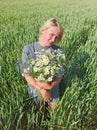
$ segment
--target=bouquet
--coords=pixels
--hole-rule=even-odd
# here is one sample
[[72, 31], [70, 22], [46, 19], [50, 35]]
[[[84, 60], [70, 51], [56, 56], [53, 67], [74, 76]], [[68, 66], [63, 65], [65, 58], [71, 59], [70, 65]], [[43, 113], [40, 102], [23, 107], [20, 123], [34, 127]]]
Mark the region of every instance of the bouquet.
[[65, 70], [65, 60], [66, 62], [65, 56], [61, 50], [60, 49], [51, 51], [50, 49], [46, 50], [42, 50], [39, 52], [35, 52], [34, 57], [29, 59], [28, 63], [27, 67], [28, 66], [27, 68], [31, 76], [37, 78], [37, 80], [49, 83], [53, 81], [56, 78], [63, 75]]

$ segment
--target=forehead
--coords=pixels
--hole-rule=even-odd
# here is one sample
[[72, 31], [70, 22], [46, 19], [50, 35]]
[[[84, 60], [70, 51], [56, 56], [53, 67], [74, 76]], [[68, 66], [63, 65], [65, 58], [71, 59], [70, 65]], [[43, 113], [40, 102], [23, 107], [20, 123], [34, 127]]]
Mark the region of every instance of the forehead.
[[54, 26], [51, 27], [45, 30], [46, 32], [56, 34], [54, 35], [59, 35], [60, 33], [60, 29], [58, 27]]

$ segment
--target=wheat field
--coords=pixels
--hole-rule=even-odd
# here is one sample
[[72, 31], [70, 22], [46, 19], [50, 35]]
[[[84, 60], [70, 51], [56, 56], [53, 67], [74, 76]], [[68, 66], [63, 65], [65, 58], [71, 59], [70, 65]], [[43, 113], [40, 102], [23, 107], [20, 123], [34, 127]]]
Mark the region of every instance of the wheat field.
[[[56, 130], [97, 130], [97, 1], [95, 0], [61, 0], [4, 0], [0, 0], [0, 130], [34, 130], [34, 124], [36, 123], [40, 126], [40, 130], [44, 130], [43, 126], [52, 127]], [[60, 98], [58, 104], [57, 109], [54, 111], [49, 110], [51, 120], [38, 122], [38, 117], [41, 112], [40, 108], [35, 114], [35, 107], [33, 103], [32, 99], [29, 98], [27, 91], [26, 83], [20, 72], [21, 68], [21, 56], [24, 45], [37, 41], [38, 41], [39, 29], [43, 22], [52, 17], [60, 21], [62, 26], [64, 30], [64, 34], [62, 40], [59, 44], [62, 48], [65, 54], [69, 64], [61, 84], [60, 93]]]

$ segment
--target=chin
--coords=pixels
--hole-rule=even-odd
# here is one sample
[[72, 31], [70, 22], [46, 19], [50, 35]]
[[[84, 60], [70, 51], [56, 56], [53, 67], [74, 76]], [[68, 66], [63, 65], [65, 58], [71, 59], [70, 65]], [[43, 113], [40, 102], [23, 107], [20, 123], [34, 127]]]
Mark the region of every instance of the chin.
[[53, 43], [48, 43], [47, 46], [49, 47], [55, 44]]
[[47, 45], [47, 47], [53, 46], [51, 45]]

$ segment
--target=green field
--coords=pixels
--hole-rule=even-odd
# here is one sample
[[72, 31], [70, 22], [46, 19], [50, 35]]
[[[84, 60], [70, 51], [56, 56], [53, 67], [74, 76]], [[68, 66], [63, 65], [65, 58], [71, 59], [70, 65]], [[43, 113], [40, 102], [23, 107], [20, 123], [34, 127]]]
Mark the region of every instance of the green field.
[[[0, 0], [0, 130], [34, 130], [33, 126], [36, 121], [37, 124], [38, 117], [41, 112], [41, 108], [37, 113], [34, 112], [36, 108], [33, 104], [32, 100], [29, 97], [27, 91], [26, 83], [24, 79], [20, 74], [21, 64], [21, 56], [24, 45], [38, 40], [38, 36], [39, 29], [43, 22], [50, 18], [54, 17], [60, 21], [64, 29], [64, 34], [62, 40], [59, 44], [63, 49], [69, 64], [64, 77], [62, 81], [60, 92], [60, 99], [57, 108], [54, 112], [49, 110], [51, 116], [51, 120], [46, 122], [39, 123], [41, 130], [44, 130], [42, 126], [53, 126], [57, 130], [97, 130], [97, 0]], [[17, 61], [20, 63], [16, 66]]]

